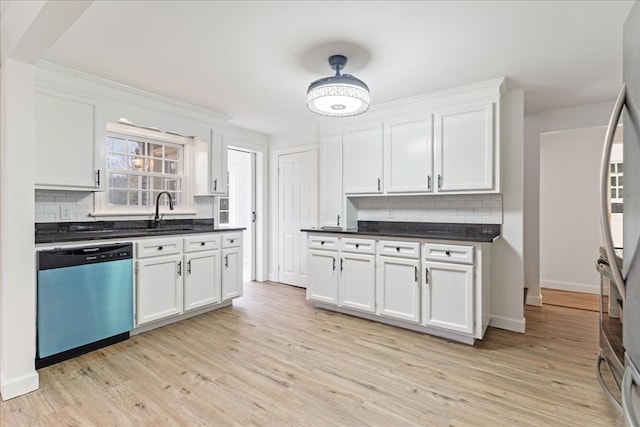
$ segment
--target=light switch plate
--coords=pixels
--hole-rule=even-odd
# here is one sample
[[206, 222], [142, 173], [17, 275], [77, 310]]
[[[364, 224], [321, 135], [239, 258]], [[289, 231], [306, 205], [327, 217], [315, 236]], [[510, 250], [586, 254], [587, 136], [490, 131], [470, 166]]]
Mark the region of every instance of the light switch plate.
[[60, 209], [60, 219], [63, 220], [71, 220], [72, 218], [71, 207], [63, 206], [61, 206]]

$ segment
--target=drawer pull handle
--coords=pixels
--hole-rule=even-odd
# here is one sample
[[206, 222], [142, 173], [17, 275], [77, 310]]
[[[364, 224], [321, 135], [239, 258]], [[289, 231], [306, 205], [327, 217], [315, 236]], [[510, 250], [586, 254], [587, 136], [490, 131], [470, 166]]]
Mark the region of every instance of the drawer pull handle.
[[332, 257], [333, 262], [332, 263], [332, 270], [335, 271], [336, 269], [336, 261], [335, 257]]
[[445, 251], [445, 253], [447, 256], [451, 256], [451, 252], [449, 251]]
[[201, 246], [205, 246], [205, 242], [201, 242], [200, 246], [201, 244]]
[[425, 270], [425, 284], [429, 284], [429, 271], [427, 267]]
[[355, 244], [356, 249], [359, 248], [359, 244]]
[[159, 251], [163, 250], [163, 246], [158, 246], [157, 250]]
[[343, 269], [344, 258], [341, 258], [340, 261], [340, 271], [342, 272], [344, 268]]

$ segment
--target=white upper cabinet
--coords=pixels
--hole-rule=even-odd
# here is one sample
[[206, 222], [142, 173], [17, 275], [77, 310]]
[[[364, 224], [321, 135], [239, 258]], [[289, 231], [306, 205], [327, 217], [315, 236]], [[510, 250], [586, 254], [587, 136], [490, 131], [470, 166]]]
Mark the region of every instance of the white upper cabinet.
[[384, 189], [386, 193], [425, 192], [432, 191], [433, 186], [432, 165], [432, 114], [422, 114], [421, 115], [398, 118], [384, 121]]
[[349, 194], [371, 194], [382, 193], [383, 187], [383, 141], [382, 122], [361, 125], [344, 130], [343, 155], [343, 175], [344, 193]]
[[482, 192], [496, 190], [496, 184], [494, 176], [494, 103], [486, 103], [479, 105], [462, 107], [435, 113], [435, 164], [436, 186], [438, 192], [465, 192], [478, 191]]
[[100, 123], [100, 106], [97, 101], [42, 87], [37, 87], [35, 97], [35, 188], [87, 191], [99, 191], [104, 180], [104, 130]]
[[224, 130], [220, 128], [212, 128], [208, 141], [197, 141], [194, 145], [194, 177], [195, 195], [228, 195], [227, 153], [228, 147]]
[[320, 224], [323, 226], [336, 226], [340, 227], [344, 225], [343, 204], [342, 171], [342, 130], [323, 134], [321, 139], [320, 162], [320, 167], [322, 172], [320, 176]]

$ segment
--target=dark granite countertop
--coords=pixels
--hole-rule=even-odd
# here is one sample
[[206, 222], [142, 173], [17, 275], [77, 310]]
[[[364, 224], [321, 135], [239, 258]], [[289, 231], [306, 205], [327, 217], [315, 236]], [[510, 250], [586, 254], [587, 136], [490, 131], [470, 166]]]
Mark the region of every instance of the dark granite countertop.
[[70, 222], [35, 223], [35, 243], [52, 243], [93, 240], [121, 239], [130, 238], [175, 235], [239, 231], [246, 228], [223, 228], [215, 227], [213, 219], [182, 219], [178, 220], [163, 220], [158, 228], [153, 228], [153, 221], [142, 220], [118, 221]]
[[497, 224], [479, 224], [402, 222], [368, 221], [358, 221], [358, 229], [326, 228], [317, 228], [301, 229], [305, 232], [325, 233], [395, 237], [462, 241], [479, 242], [493, 242], [500, 237], [501, 229], [501, 225]]

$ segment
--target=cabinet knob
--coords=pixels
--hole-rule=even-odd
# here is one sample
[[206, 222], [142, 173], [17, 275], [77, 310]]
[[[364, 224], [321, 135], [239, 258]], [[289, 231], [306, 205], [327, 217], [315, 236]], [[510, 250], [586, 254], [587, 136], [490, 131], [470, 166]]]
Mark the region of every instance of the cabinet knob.
[[400, 247], [396, 247], [397, 252], [400, 252]]
[[355, 247], [358, 248], [359, 248], [359, 244], [355, 244]]
[[163, 250], [163, 246], [158, 246], [157, 250], [159, 251]]
[[234, 239], [232, 239], [231, 238], [230, 243], [234, 243]]
[[451, 256], [451, 255], [450, 251], [445, 251], [445, 253], [447, 256]]
[[201, 246], [205, 246], [205, 242], [201, 242], [200, 246], [201, 244]]
[[325, 241], [322, 241], [320, 242], [322, 246], [323, 245], [325, 244]]

